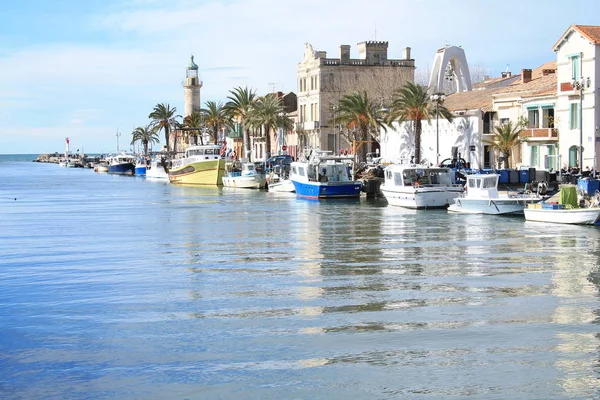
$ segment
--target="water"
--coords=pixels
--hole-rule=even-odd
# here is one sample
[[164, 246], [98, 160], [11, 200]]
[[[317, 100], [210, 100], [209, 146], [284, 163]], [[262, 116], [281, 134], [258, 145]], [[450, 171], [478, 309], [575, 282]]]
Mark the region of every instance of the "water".
[[435, 399], [439, 398], [524, 399], [562, 399], [599, 397], [600, 337], [598, 333], [600, 236], [598, 228], [531, 224], [517, 218], [450, 215], [443, 211], [410, 211], [386, 206], [385, 201], [303, 201], [291, 195], [239, 190], [179, 187], [134, 177], [115, 176], [0, 157], [0, 398], [7, 399]]

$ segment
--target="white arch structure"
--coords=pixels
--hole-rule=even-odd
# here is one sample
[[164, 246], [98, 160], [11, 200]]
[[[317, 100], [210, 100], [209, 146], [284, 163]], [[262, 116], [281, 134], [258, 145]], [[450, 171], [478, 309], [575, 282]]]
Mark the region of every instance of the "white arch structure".
[[463, 49], [455, 46], [448, 46], [437, 51], [434, 62], [433, 68], [431, 72], [429, 83], [429, 93], [443, 92], [444, 81], [448, 75], [446, 69], [450, 66], [449, 72], [451, 72], [453, 78], [456, 83], [456, 92], [471, 91], [472, 89], [471, 80], [467, 60]]

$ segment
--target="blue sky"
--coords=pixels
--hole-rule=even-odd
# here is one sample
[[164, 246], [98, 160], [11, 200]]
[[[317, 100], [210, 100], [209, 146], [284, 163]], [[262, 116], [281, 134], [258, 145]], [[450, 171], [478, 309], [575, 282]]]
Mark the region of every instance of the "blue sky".
[[324, 0], [221, 0], [21, 0], [1, 2], [0, 20], [0, 154], [63, 152], [65, 136], [71, 138], [71, 150], [82, 149], [87, 153], [116, 151], [116, 131], [121, 133], [120, 148], [127, 148], [133, 127], [147, 125], [148, 115], [157, 103], [168, 103], [183, 114], [183, 90], [181, 86], [190, 55], [194, 54], [203, 81], [202, 100], [225, 100], [231, 88], [248, 85], [262, 95], [271, 90], [296, 91], [296, 67], [304, 52], [304, 43], [309, 42], [315, 49], [327, 51], [330, 57], [337, 57], [341, 43], [352, 45], [352, 57], [357, 57], [356, 43], [367, 40], [385, 40], [389, 42], [389, 58], [401, 58], [404, 47], [410, 47], [417, 66], [417, 76], [425, 76], [437, 49], [447, 44], [462, 46], [472, 69], [475, 65], [494, 77], [508, 67], [514, 73], [555, 59], [551, 47], [571, 24], [599, 25], [600, 4], [595, 0], [572, 0], [567, 3], [553, 0], [501, 1], [462, 0], [453, 2], [445, 0], [346, 0], [342, 1]]

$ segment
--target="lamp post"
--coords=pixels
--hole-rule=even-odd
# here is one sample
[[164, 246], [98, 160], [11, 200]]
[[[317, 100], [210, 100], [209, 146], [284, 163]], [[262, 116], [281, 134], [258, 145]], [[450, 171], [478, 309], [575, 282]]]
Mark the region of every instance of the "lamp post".
[[432, 102], [435, 102], [436, 106], [436, 166], [439, 166], [439, 110], [439, 106], [444, 102], [445, 98], [445, 94], [441, 92], [433, 93], [430, 97]]
[[119, 151], [119, 138], [121, 135], [118, 130], [116, 134], [117, 146], [117, 154]]
[[583, 128], [582, 124], [583, 120], [582, 116], [583, 94], [584, 90], [590, 87], [591, 81], [589, 77], [585, 78], [583, 76], [578, 80], [573, 79], [572, 84], [573, 88], [579, 92], [579, 150], [578, 148], [579, 173], [582, 173], [583, 169]]

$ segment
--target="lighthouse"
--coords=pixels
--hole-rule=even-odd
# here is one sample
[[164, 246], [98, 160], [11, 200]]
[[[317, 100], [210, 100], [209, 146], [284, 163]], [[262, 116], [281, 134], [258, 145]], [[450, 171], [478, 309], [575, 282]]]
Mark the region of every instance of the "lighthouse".
[[199, 80], [198, 71], [198, 65], [195, 64], [193, 55], [192, 55], [188, 66], [186, 69], [186, 76], [183, 84], [184, 90], [184, 118], [195, 112], [199, 112], [201, 108], [200, 97], [200, 90], [202, 86], [202, 82]]

